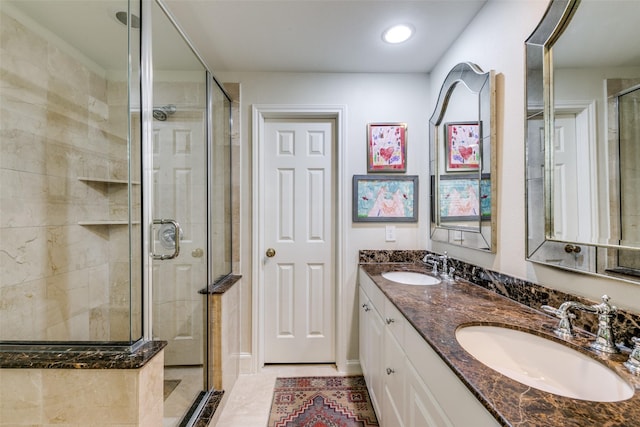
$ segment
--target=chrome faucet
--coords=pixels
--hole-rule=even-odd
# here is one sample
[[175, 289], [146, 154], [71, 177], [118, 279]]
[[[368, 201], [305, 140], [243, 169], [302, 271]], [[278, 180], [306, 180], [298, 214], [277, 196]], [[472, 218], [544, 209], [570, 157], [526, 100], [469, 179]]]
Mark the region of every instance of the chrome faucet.
[[438, 257], [438, 258], [442, 260], [442, 272], [440, 276], [442, 279], [447, 280], [451, 278], [453, 276], [449, 274], [448, 263], [449, 258], [446, 250], [443, 255]]
[[640, 374], [640, 338], [634, 337], [633, 336], [632, 341], [634, 343], [634, 347], [628, 359], [623, 365], [632, 373], [637, 375]]
[[[455, 269], [452, 267], [448, 268], [448, 262], [449, 258], [446, 250], [443, 255], [439, 256], [432, 254], [428, 254], [421, 260], [425, 263], [432, 265], [432, 271], [436, 276], [440, 276], [444, 280], [448, 280], [453, 278], [454, 273]], [[438, 262], [442, 260], [442, 273], [438, 274]]]
[[606, 295], [602, 295], [602, 303], [591, 305], [586, 305], [578, 302], [568, 301], [561, 304], [559, 308], [555, 308], [547, 305], [540, 307], [545, 311], [550, 313], [561, 319], [555, 332], [559, 337], [566, 338], [574, 336], [571, 320], [576, 317], [570, 310], [577, 309], [590, 313], [595, 313], [598, 317], [598, 329], [595, 340], [591, 345], [592, 349], [611, 354], [620, 352], [616, 347], [612, 323], [618, 308], [608, 303], [610, 298]]
[[433, 274], [437, 276], [438, 274], [438, 263], [436, 255], [432, 254], [426, 254], [422, 261], [427, 264], [431, 264], [432, 266], [432, 270]]

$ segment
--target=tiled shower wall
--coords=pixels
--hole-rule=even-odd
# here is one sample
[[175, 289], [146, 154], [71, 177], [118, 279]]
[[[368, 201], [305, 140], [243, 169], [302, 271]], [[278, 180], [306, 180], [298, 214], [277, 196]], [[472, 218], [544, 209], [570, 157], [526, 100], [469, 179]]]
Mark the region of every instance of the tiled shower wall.
[[[1, 59], [0, 64], [0, 288], [0, 340], [129, 340], [129, 254], [128, 227], [121, 225], [79, 225], [82, 221], [126, 220], [128, 193], [126, 184], [112, 184], [78, 178], [128, 180], [127, 151], [128, 90], [125, 71], [121, 82], [109, 80], [93, 67], [85, 66], [82, 58], [72, 56], [52, 38], [47, 38], [5, 13], [0, 16]], [[134, 187], [134, 200], [139, 189]]]

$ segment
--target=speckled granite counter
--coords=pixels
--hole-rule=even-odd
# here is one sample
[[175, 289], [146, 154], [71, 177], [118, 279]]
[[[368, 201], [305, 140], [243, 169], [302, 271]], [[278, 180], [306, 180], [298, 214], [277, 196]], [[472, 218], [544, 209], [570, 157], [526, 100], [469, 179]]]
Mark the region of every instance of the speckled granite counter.
[[167, 341], [149, 341], [135, 345], [130, 349], [121, 348], [112, 346], [76, 346], [68, 345], [64, 347], [59, 345], [4, 345], [0, 346], [0, 368], [49, 369], [139, 369], [167, 346]]
[[452, 283], [443, 283], [433, 286], [410, 286], [394, 283], [383, 278], [380, 273], [393, 270], [428, 271], [423, 265], [403, 263], [376, 264], [360, 264], [362, 268], [443, 360], [502, 425], [509, 426], [599, 427], [614, 426], [640, 426], [640, 377], [629, 374], [622, 364], [628, 358], [627, 354], [604, 356], [588, 350], [593, 336], [583, 331], [575, 329], [578, 336], [566, 344], [600, 361], [614, 370], [636, 388], [636, 394], [629, 400], [611, 403], [593, 402], [568, 398], [540, 391], [510, 379], [487, 367], [475, 359], [460, 346], [455, 337], [456, 328], [465, 325], [504, 325], [543, 336], [552, 340], [560, 341], [553, 333], [557, 319], [476, 285], [462, 280]]
[[237, 283], [242, 277], [241, 275], [233, 275], [233, 274], [225, 277], [206, 288], [199, 291], [200, 294], [223, 294]]

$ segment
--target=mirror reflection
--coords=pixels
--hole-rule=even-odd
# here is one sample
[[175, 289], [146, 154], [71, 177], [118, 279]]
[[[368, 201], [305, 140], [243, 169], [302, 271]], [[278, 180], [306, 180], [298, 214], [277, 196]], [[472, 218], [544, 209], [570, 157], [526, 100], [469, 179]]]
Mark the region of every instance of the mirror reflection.
[[[628, 185], [639, 180], [640, 170], [629, 165], [629, 161], [640, 159], [638, 118], [637, 101], [633, 107], [633, 92], [640, 87], [640, 50], [630, 44], [640, 39], [640, 27], [629, 18], [638, 14], [638, 4], [634, 2], [616, 2], [616, 7], [604, 2], [581, 2], [567, 28], [552, 47], [553, 69], [553, 159], [552, 238], [576, 242], [636, 246], [640, 246], [640, 228], [634, 226], [633, 213], [629, 210], [637, 203], [631, 195], [638, 192]], [[607, 149], [607, 130], [613, 130], [619, 138], [611, 140]], [[609, 179], [616, 179], [616, 185], [608, 185]], [[607, 156], [612, 168], [605, 168]], [[619, 110], [625, 104], [625, 113]], [[622, 168], [626, 157], [627, 166]], [[636, 78], [614, 78], [627, 76]]]
[[492, 178], [492, 170], [495, 166], [492, 147], [493, 135], [493, 72], [483, 73], [476, 65], [469, 63], [460, 63], [449, 72], [442, 86], [436, 108], [430, 120], [431, 208], [431, 239], [477, 249], [495, 251], [495, 212], [493, 198], [495, 182]]
[[640, 199], [636, 186], [640, 181], [640, 107], [639, 103], [640, 83], [640, 27], [637, 23], [638, 4], [634, 2], [612, 0], [608, 2], [554, 0], [550, 5], [548, 13], [527, 42], [527, 98], [528, 120], [527, 152], [528, 256], [531, 260], [594, 273], [638, 275], [640, 271]]

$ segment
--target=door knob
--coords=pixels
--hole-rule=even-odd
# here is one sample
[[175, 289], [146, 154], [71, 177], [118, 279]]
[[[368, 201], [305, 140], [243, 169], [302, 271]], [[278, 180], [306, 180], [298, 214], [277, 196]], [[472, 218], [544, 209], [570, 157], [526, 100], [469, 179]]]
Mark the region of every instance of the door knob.
[[274, 257], [276, 253], [275, 249], [271, 248], [268, 248], [266, 251], [266, 256], [269, 257]]
[[203, 249], [199, 248], [192, 250], [192, 257], [197, 258], [198, 258], [202, 257], [204, 253]]

